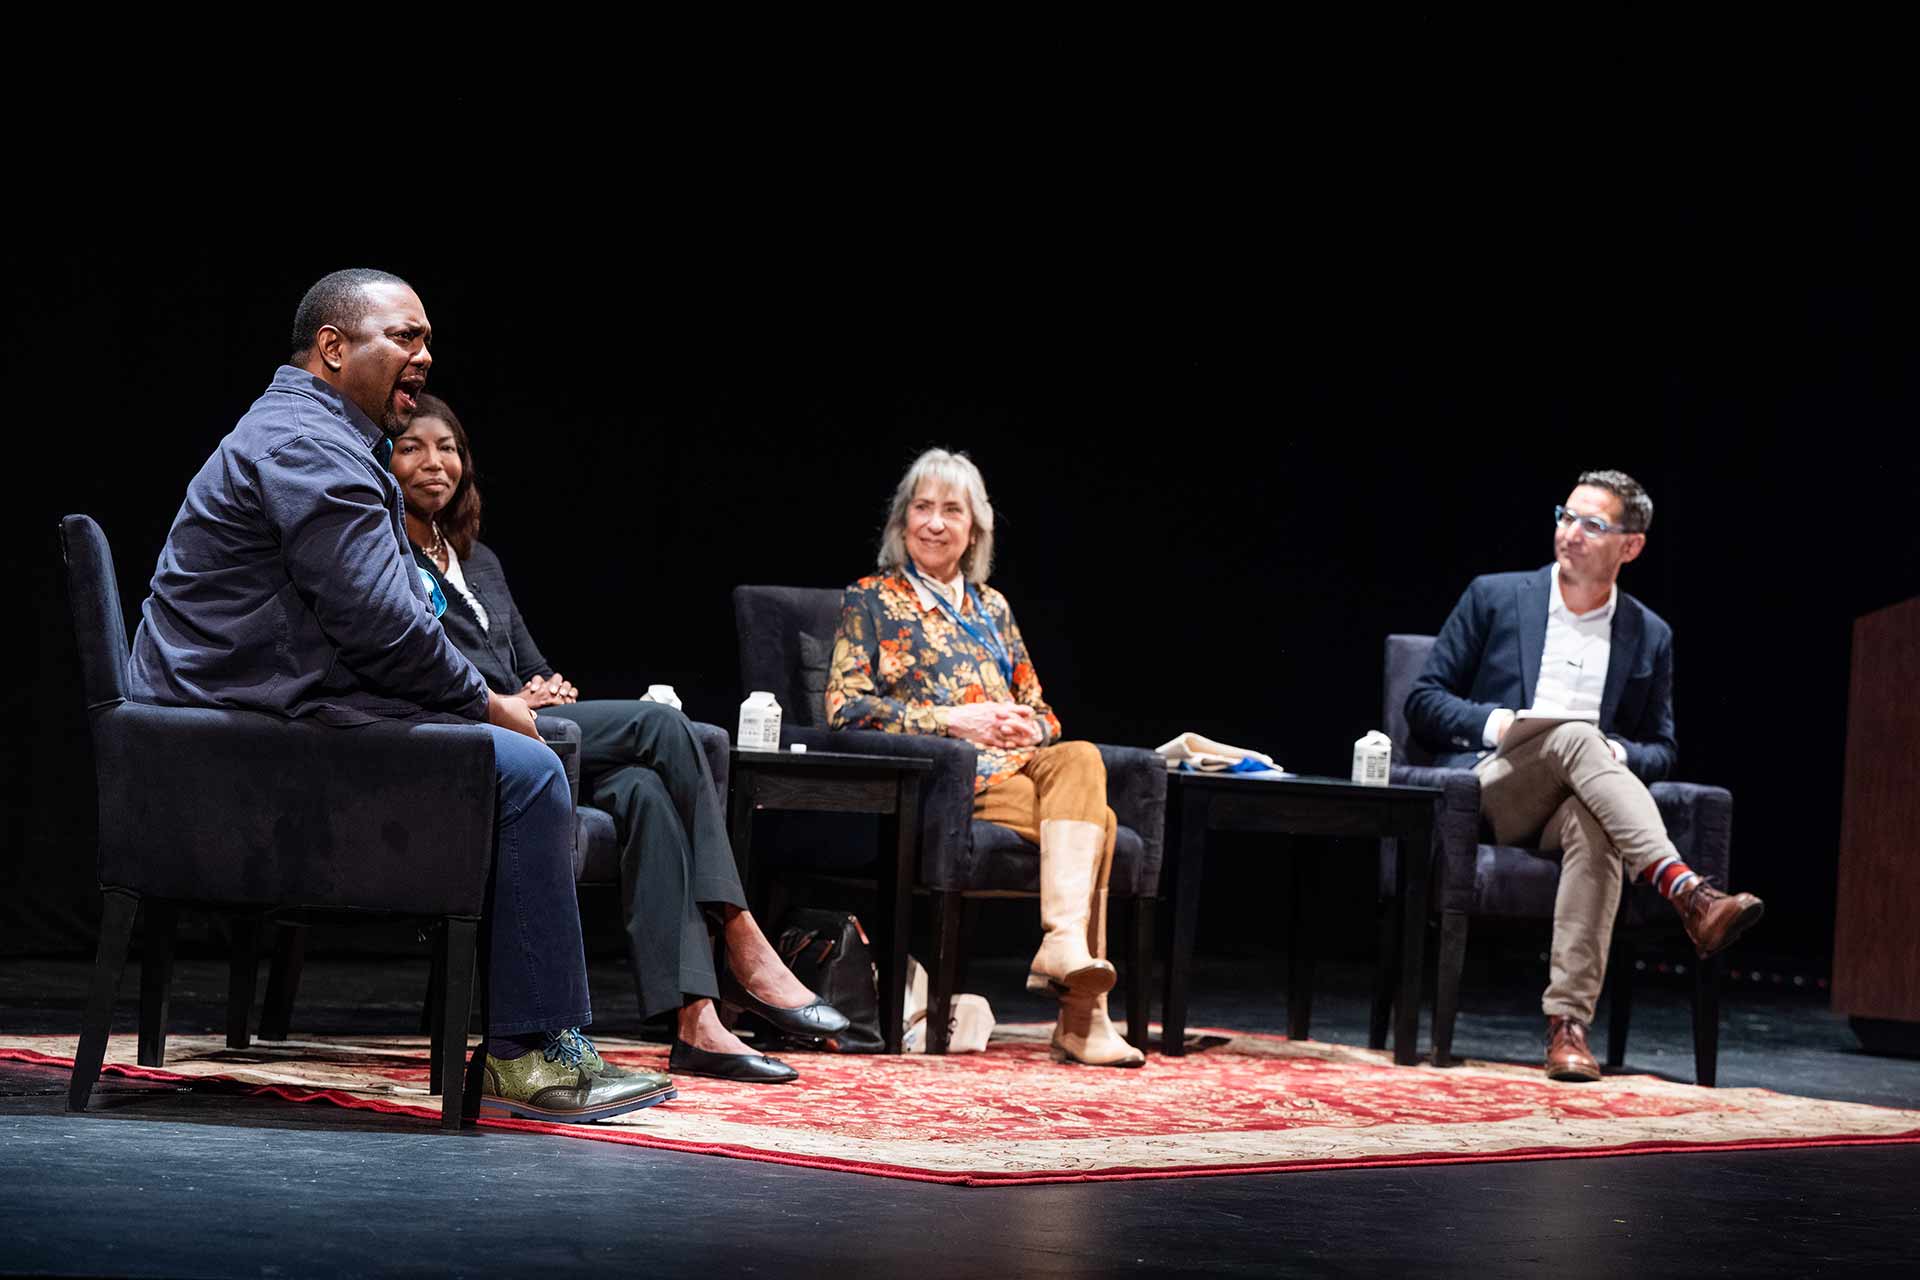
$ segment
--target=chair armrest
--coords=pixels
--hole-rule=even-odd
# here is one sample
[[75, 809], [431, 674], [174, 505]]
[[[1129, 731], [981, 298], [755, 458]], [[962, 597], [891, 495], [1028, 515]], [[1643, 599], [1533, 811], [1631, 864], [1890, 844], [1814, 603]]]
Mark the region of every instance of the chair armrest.
[[921, 879], [926, 886], [937, 889], [967, 888], [977, 751], [973, 744], [957, 738], [865, 730], [832, 730], [797, 728], [783, 731], [783, 745], [798, 743], [816, 750], [929, 759], [933, 765], [921, 786]]
[[1107, 772], [1108, 802], [1119, 824], [1132, 829], [1141, 839], [1144, 851], [1134, 886], [1140, 891], [1152, 894], [1159, 888], [1164, 852], [1164, 831], [1167, 802], [1168, 774], [1165, 760], [1154, 751], [1137, 747], [1097, 744]]
[[1732, 796], [1724, 787], [1684, 782], [1657, 782], [1649, 788], [1658, 807], [1670, 838], [1689, 867], [1710, 879], [1716, 887], [1731, 890], [1730, 844]]
[[582, 787], [582, 731], [576, 722], [556, 716], [540, 717], [536, 716], [536, 726], [541, 738], [560, 759], [566, 774], [572, 800], [572, 814], [577, 823]]
[[[1394, 765], [1389, 776], [1392, 784], [1435, 787], [1443, 792], [1435, 816], [1429, 898], [1437, 910], [1466, 912], [1471, 908], [1481, 826], [1479, 777], [1472, 770], [1429, 766]], [[1395, 860], [1390, 847], [1383, 841], [1379, 880], [1383, 897], [1395, 892]]]
[[[480, 916], [492, 860], [496, 781], [492, 735], [483, 725], [388, 722], [339, 729], [247, 711], [156, 706], [129, 702], [106, 705], [91, 715], [99, 779], [99, 868], [102, 885], [168, 898], [236, 906], [362, 908], [430, 915]], [[153, 854], [158, 841], [165, 841], [166, 857]]]
[[710, 773], [724, 809], [729, 785], [731, 739], [727, 731], [719, 726], [703, 722], [689, 721], [689, 727], [707, 762]]

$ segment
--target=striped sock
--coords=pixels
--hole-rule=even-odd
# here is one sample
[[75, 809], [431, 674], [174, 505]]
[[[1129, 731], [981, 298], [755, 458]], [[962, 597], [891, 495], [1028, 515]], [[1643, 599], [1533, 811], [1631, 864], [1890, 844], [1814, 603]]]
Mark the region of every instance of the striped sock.
[[1677, 855], [1669, 855], [1642, 873], [1639, 879], [1643, 882], [1652, 884], [1666, 899], [1673, 900], [1693, 887], [1694, 883], [1700, 880], [1699, 875], [1691, 870]]

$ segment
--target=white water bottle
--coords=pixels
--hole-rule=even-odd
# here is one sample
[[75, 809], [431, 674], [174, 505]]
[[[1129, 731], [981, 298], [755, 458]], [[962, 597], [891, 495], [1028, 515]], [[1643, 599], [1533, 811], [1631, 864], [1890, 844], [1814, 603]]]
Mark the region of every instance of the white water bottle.
[[774, 695], [766, 691], [755, 691], [741, 704], [736, 739], [737, 746], [743, 750], [778, 752], [779, 748], [782, 711]]
[[683, 710], [683, 705], [672, 684], [650, 684], [641, 700], [658, 702], [669, 706], [676, 710]]

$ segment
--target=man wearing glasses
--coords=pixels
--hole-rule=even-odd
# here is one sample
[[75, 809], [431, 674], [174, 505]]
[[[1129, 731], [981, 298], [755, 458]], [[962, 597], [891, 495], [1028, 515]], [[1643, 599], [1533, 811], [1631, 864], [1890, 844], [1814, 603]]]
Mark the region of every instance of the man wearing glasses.
[[1445, 766], [1474, 768], [1481, 780], [1481, 810], [1501, 844], [1525, 844], [1562, 855], [1548, 984], [1542, 1004], [1548, 1019], [1547, 1073], [1556, 1080], [1593, 1081], [1602, 1075], [1586, 1039], [1605, 974], [1609, 941], [1624, 874], [1656, 886], [1675, 907], [1702, 958], [1724, 949], [1761, 918], [1763, 904], [1751, 894], [1724, 895], [1687, 867], [1672, 843], [1646, 785], [1670, 775], [1676, 754], [1672, 710], [1672, 630], [1665, 621], [1616, 586], [1619, 570], [1643, 551], [1654, 508], [1645, 490], [1623, 471], [1584, 472], [1565, 503], [1555, 508], [1554, 564], [1538, 571], [1480, 576], [1473, 581], [1447, 620], [1405, 705], [1410, 732]]

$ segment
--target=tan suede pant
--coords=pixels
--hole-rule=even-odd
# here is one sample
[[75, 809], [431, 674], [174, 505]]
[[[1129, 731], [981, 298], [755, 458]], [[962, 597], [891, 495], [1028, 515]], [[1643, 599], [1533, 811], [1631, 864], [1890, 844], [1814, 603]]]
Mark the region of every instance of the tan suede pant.
[[1678, 856], [1647, 787], [1614, 757], [1606, 739], [1593, 725], [1564, 723], [1504, 753], [1487, 757], [1476, 768], [1481, 784], [1481, 808], [1500, 844], [1535, 844], [1541, 851], [1561, 854], [1561, 872], [1555, 906], [1549, 984], [1541, 1002], [1545, 1014], [1572, 1017], [1590, 1026], [1605, 976], [1611, 931], [1621, 896], [1623, 877], [1634, 878], [1666, 856]]
[[1105, 825], [1105, 858], [1110, 864], [1116, 840], [1117, 819], [1106, 803], [1107, 779], [1098, 748], [1092, 742], [1070, 741], [1039, 748], [1020, 773], [1001, 781], [975, 797], [973, 816], [1008, 828], [1027, 840], [1038, 845], [1043, 820], [1076, 820]]

